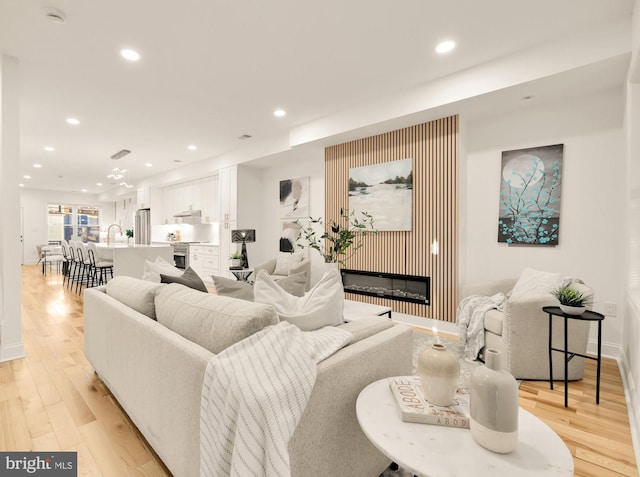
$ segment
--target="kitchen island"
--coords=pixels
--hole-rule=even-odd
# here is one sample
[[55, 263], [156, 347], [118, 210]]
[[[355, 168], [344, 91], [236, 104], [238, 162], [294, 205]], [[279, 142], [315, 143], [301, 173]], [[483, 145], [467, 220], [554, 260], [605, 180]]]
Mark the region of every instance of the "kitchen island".
[[150, 244], [152, 245], [138, 244], [133, 245], [117, 243], [114, 244], [98, 243], [97, 248], [100, 259], [113, 260], [114, 269], [113, 267], [114, 276], [126, 275], [136, 278], [142, 278], [144, 274], [144, 267], [146, 259], [152, 262], [159, 256], [173, 265], [173, 247], [168, 244]]

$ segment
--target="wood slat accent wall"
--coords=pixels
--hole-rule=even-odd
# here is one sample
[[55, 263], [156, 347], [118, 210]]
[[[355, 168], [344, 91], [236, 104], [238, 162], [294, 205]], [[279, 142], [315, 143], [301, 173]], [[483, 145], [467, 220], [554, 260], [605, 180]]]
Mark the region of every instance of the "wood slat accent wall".
[[[397, 231], [383, 232], [365, 237], [365, 245], [345, 264], [348, 269], [408, 274], [431, 277], [431, 306], [352, 294], [348, 294], [349, 299], [389, 306], [396, 312], [454, 322], [457, 304], [458, 276], [458, 218], [459, 214], [458, 183], [458, 138], [459, 122], [457, 115], [394, 131], [325, 148], [325, 216], [327, 220], [338, 220], [340, 207], [348, 208], [348, 180], [350, 168], [381, 163], [413, 157], [413, 219], [412, 231]], [[439, 254], [431, 254], [431, 245], [436, 239], [439, 246]]]

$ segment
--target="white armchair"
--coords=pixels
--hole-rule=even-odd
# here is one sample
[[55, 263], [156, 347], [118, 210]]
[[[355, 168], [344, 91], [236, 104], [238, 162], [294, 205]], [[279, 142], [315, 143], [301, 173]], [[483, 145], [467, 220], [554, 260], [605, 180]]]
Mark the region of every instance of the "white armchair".
[[[538, 380], [549, 380], [549, 334], [548, 315], [542, 311], [542, 306], [558, 306], [558, 300], [550, 293], [544, 297], [511, 299], [504, 300], [504, 311], [490, 310], [485, 316], [484, 327], [485, 349], [492, 348], [502, 351], [502, 366], [517, 379]], [[491, 296], [500, 292], [507, 294], [515, 286], [516, 278], [477, 284], [461, 285], [459, 289], [459, 300], [472, 295]], [[568, 320], [568, 336], [569, 350], [578, 353], [585, 354], [589, 335], [590, 321]], [[568, 380], [577, 380], [583, 378], [584, 366], [584, 358], [576, 356], [569, 362], [568, 373]], [[564, 327], [562, 318], [554, 317], [553, 322], [553, 348], [564, 348]], [[564, 380], [564, 366], [562, 353], [554, 353], [553, 366], [554, 380]], [[573, 284], [574, 287], [579, 288], [589, 300], [593, 300], [594, 290], [584, 284]]]
[[277, 257], [254, 267], [254, 276], [255, 278], [260, 270], [265, 270], [275, 280], [283, 278], [287, 276], [302, 272], [306, 272], [306, 280], [305, 291], [309, 291], [310, 287], [311, 263], [310, 258], [305, 258], [301, 261], [291, 265], [286, 274], [276, 274]]

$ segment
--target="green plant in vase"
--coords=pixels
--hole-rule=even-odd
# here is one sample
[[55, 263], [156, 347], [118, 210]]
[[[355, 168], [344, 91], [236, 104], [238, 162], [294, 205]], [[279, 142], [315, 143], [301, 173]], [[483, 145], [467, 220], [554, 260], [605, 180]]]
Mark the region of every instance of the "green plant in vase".
[[[304, 243], [297, 243], [298, 247], [303, 249], [307, 247], [318, 251], [326, 263], [339, 263], [344, 267], [347, 260], [357, 252], [363, 245], [363, 238], [369, 234], [377, 234], [374, 225], [374, 218], [368, 213], [363, 211], [358, 214], [341, 208], [338, 221], [331, 220], [326, 224], [321, 217], [316, 219], [309, 217], [310, 223], [301, 229], [301, 237]], [[318, 225], [324, 228], [321, 233], [316, 230]]]
[[570, 286], [566, 285], [567, 286], [562, 286], [553, 291], [552, 294], [557, 298], [560, 303], [560, 307], [563, 312], [569, 314], [577, 315], [581, 314], [586, 310], [586, 306], [588, 299], [582, 292]]

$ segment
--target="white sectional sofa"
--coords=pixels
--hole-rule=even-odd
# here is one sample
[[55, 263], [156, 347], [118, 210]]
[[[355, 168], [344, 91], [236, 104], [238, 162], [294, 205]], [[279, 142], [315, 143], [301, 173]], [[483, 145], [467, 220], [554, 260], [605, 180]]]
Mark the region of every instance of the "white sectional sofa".
[[[227, 346], [279, 320], [271, 306], [202, 293], [177, 284], [161, 285], [125, 277], [117, 277], [105, 286], [87, 289], [84, 296], [85, 354], [97, 373], [168, 468], [177, 477], [198, 477], [200, 464], [199, 419], [203, 376], [209, 360]], [[289, 444], [292, 476], [377, 476], [390, 461], [371, 445], [360, 429], [355, 413], [355, 401], [360, 391], [369, 383], [388, 376], [412, 374], [412, 336], [409, 328], [392, 324], [387, 318], [374, 318], [341, 325], [354, 334], [353, 342], [319, 364], [316, 383], [305, 411]]]

